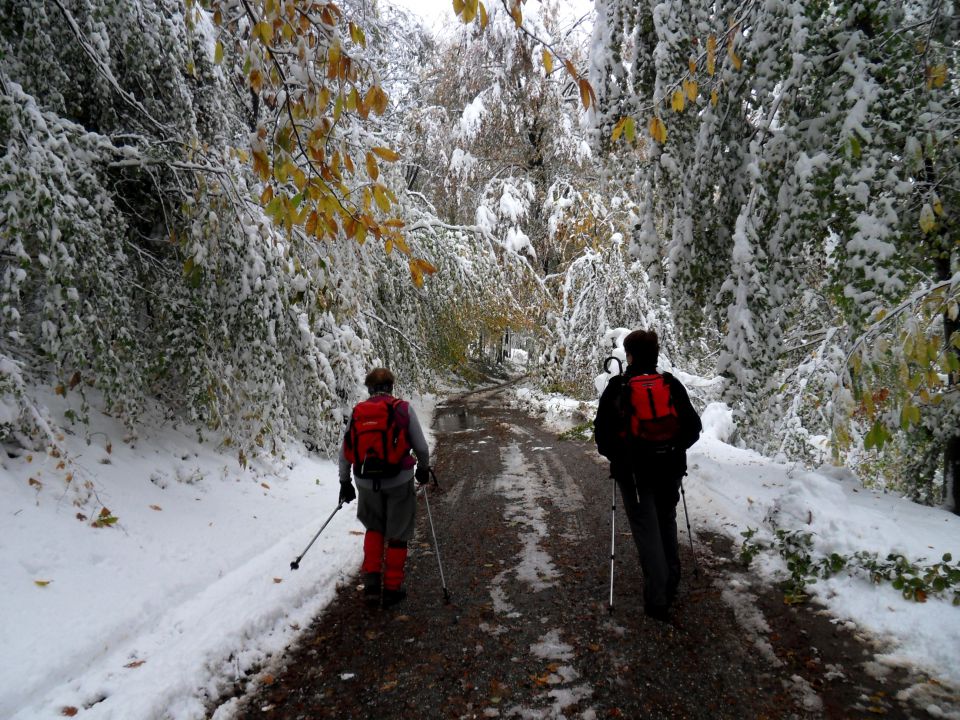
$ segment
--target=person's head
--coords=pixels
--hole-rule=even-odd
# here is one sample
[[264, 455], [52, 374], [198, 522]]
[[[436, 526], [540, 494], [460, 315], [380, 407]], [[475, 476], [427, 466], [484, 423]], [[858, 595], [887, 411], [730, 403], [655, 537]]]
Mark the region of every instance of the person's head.
[[627, 335], [623, 341], [623, 347], [627, 357], [628, 365], [644, 370], [652, 370], [656, 368], [659, 352], [659, 343], [656, 331], [636, 330]]
[[383, 393], [392, 394], [394, 383], [394, 376], [391, 371], [385, 368], [375, 368], [368, 373], [365, 380], [365, 384], [370, 394]]

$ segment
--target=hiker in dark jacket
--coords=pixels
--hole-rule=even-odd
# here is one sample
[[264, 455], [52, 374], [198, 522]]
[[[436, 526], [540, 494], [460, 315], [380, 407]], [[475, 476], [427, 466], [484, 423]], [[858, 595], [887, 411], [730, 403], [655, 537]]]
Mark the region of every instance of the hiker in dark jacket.
[[[414, 535], [417, 498], [414, 482], [426, 484], [429, 474], [429, 450], [416, 414], [410, 404], [392, 396], [394, 375], [386, 368], [375, 368], [364, 380], [371, 397], [354, 407], [339, 457], [340, 502], [348, 503], [357, 497], [351, 479], [351, 465], [359, 496], [357, 516], [366, 529], [362, 570], [365, 596], [370, 602], [381, 602], [385, 608], [406, 598], [403, 582], [408, 542]], [[386, 425], [382, 428], [372, 427], [376, 443], [358, 439], [358, 418], [371, 426]], [[381, 458], [389, 435], [396, 457]]]
[[[637, 330], [627, 335], [623, 342], [628, 366], [624, 374], [613, 377], [601, 395], [594, 426], [598, 451], [610, 461], [610, 472], [619, 487], [625, 511], [639, 555], [644, 581], [644, 608], [647, 615], [659, 620], [669, 620], [669, 608], [676, 594], [681, 573], [677, 533], [676, 514], [681, 479], [686, 472], [686, 450], [696, 442], [702, 429], [702, 424], [683, 385], [669, 373], [658, 373], [656, 368], [659, 351], [658, 337], [654, 331]], [[676, 431], [668, 442], [654, 444], [639, 442], [628, 433], [630, 395], [624, 392], [624, 384], [635, 376], [654, 376], [659, 374], [666, 380], [670, 398], [676, 411]]]

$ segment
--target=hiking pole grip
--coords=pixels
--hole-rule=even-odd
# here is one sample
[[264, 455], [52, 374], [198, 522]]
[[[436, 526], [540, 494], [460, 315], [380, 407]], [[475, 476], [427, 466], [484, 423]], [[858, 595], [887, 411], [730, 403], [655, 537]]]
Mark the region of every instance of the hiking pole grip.
[[614, 356], [610, 356], [604, 360], [603, 366], [604, 372], [610, 373], [609, 367], [610, 361], [615, 361], [618, 366], [618, 374], [621, 375], [623, 374], [623, 364], [619, 357]]
[[291, 570], [295, 570], [299, 569], [299, 563], [335, 515], [344, 505], [343, 501], [340, 501], [334, 510], [314, 536], [310, 542], [300, 555], [295, 560], [290, 563]]

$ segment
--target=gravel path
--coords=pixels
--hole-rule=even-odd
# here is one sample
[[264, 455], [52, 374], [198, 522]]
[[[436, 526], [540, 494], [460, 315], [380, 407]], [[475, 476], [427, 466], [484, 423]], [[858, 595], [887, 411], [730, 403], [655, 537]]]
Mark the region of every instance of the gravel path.
[[451, 603], [446, 605], [422, 497], [408, 565], [408, 600], [389, 611], [365, 607], [355, 577], [291, 649], [258, 677], [232, 717], [242, 718], [688, 718], [791, 718], [922, 717], [895, 698], [895, 689], [909, 682], [901, 672], [878, 681], [862, 670], [872, 651], [859, 639], [813, 608], [787, 608], [775, 590], [759, 587], [729, 560], [729, 543], [720, 538], [698, 537], [700, 572], [695, 578], [686, 534], [681, 538], [685, 573], [672, 624], [661, 623], [643, 616], [639, 567], [626, 521], [618, 507], [614, 613], [608, 613], [611, 482], [591, 443], [561, 440], [523, 412], [505, 407], [505, 394], [494, 389], [451, 401], [437, 410], [435, 469], [442, 487], [428, 491]]

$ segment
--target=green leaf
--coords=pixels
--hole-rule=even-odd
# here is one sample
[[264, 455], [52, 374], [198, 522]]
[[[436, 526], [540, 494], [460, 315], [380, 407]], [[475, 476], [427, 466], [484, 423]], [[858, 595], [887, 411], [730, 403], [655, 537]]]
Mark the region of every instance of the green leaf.
[[214, 59], [214, 64], [218, 65], [222, 63], [224, 56], [224, 51], [222, 43], [219, 41], [217, 41], [215, 46]]
[[849, 143], [851, 155], [854, 159], [860, 159], [862, 151], [860, 142], [856, 136], [850, 136]]

